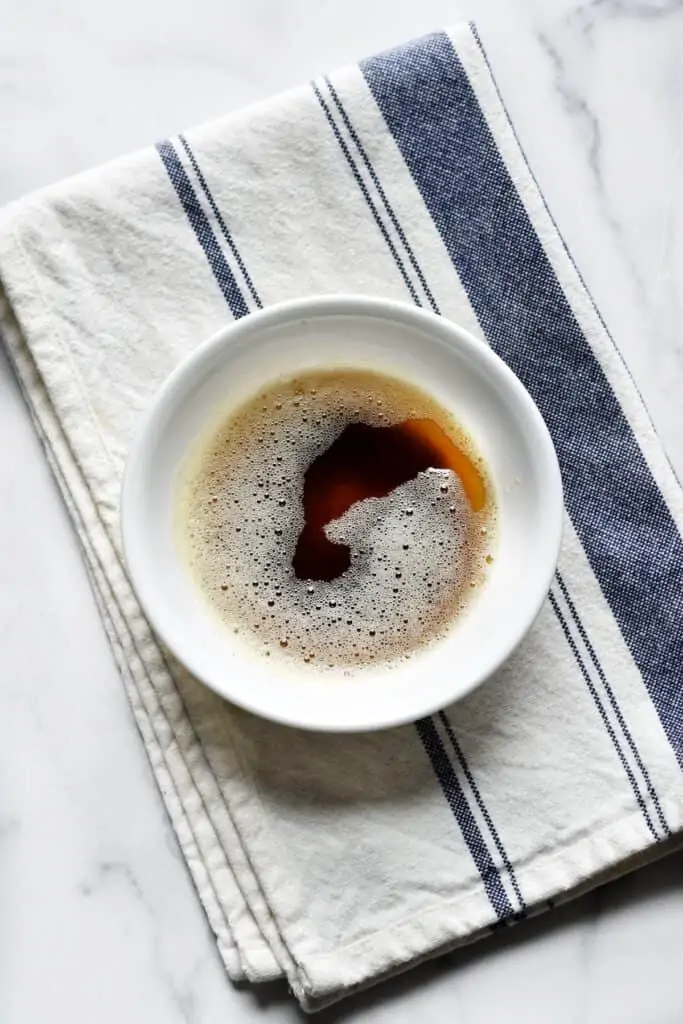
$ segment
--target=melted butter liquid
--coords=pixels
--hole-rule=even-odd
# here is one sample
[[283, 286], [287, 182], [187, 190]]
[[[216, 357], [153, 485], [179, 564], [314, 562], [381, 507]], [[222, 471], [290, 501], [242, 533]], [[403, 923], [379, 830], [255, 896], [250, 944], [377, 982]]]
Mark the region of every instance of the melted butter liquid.
[[364, 369], [320, 370], [273, 382], [218, 422], [201, 437], [182, 470], [178, 490], [176, 525], [180, 550], [199, 589], [224, 626], [257, 653], [324, 668], [358, 668], [379, 663], [391, 665], [444, 636], [487, 581], [495, 538], [496, 500], [487, 470], [471, 439], [447, 411], [425, 393], [402, 380]]

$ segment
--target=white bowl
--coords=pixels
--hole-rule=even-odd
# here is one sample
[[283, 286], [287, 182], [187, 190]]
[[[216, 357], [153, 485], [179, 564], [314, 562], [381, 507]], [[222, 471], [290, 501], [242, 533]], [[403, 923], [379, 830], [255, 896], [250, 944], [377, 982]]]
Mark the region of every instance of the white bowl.
[[[377, 299], [336, 296], [288, 302], [233, 322], [201, 346], [172, 373], [159, 392], [129, 453], [122, 495], [122, 526], [125, 555], [134, 588], [156, 633], [194, 675], [230, 701], [267, 718], [304, 728], [342, 732], [376, 729], [417, 719], [468, 694], [503, 663], [531, 626], [548, 591], [559, 553], [563, 514], [562, 484], [556, 456], [547, 428], [532, 399], [515, 375], [484, 343], [447, 320], [414, 307]], [[179, 469], [193, 442], [221, 412], [228, 412], [270, 381], [305, 369], [338, 366], [375, 369], [406, 379], [434, 397], [468, 431], [488, 466], [495, 489], [498, 515], [496, 553], [486, 584], [444, 637], [396, 666], [341, 674], [287, 666], [285, 660], [269, 660], [241, 646], [206, 603], [177, 549], [174, 527], [174, 506]]]

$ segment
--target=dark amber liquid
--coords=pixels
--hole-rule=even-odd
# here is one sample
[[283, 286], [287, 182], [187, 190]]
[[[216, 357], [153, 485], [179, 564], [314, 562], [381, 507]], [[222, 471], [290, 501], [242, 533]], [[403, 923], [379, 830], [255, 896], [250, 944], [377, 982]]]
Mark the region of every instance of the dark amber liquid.
[[458, 475], [473, 512], [482, 511], [486, 501], [486, 491], [482, 474], [473, 461], [445, 432], [434, 419], [416, 418], [385, 427], [351, 423], [330, 446], [312, 462], [305, 474], [303, 500], [305, 525], [300, 534], [293, 559], [293, 568], [298, 579], [330, 581], [342, 575], [351, 565], [351, 549], [346, 545], [333, 542], [326, 537], [323, 527], [341, 516], [357, 502], [370, 498], [381, 498], [427, 469], [451, 470]]

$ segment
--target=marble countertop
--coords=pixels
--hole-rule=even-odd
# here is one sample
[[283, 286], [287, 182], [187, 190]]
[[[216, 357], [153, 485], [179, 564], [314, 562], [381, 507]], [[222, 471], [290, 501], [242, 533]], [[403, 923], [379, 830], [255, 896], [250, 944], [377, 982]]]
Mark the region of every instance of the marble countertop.
[[[122, 0], [109, 6], [86, 0], [5, 0], [0, 37], [0, 120], [4, 127], [0, 204], [67, 175], [406, 38], [459, 19], [476, 18], [517, 131], [553, 213], [635, 378], [679, 476], [683, 479], [683, 346], [680, 327], [683, 313], [683, 5], [680, 0], [332, 0]], [[2, 653], [0, 776], [0, 1020], [5, 1024], [68, 1020], [72, 1024], [203, 1024], [301, 1021], [283, 986], [238, 991], [227, 980], [162, 807], [100, 624], [74, 537], [8, 367], [0, 360], [0, 647]], [[683, 856], [677, 855], [541, 918], [408, 974], [319, 1016], [320, 1024], [423, 1020], [453, 1024], [506, 1020], [507, 1024], [673, 1024], [683, 1019], [679, 974], [683, 928]]]

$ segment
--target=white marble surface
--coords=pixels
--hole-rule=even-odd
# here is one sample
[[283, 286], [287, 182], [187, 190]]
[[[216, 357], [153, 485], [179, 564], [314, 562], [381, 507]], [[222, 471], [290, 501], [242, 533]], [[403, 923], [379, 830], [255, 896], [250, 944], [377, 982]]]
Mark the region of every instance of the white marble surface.
[[[518, 132], [547, 199], [643, 393], [678, 475], [683, 477], [683, 334], [683, 5], [680, 0], [348, 0], [123, 0], [111, 5], [85, 0], [0, 0], [0, 118], [4, 131], [0, 172], [0, 202], [152, 140], [415, 34], [463, 18], [476, 18]], [[164, 1024], [301, 1020], [281, 985], [264, 991], [235, 990], [226, 980], [156, 790], [98, 620], [74, 538], [10, 374], [0, 362], [0, 721], [0, 1020], [5, 1024], [63, 1021], [79, 1024]], [[498, 1022], [510, 1024], [678, 1024], [683, 1018], [679, 975], [683, 926], [683, 859], [680, 855], [473, 948], [418, 970], [317, 1018], [326, 1022]]]

